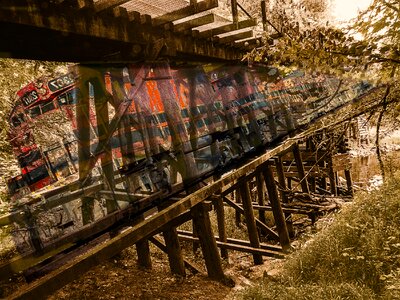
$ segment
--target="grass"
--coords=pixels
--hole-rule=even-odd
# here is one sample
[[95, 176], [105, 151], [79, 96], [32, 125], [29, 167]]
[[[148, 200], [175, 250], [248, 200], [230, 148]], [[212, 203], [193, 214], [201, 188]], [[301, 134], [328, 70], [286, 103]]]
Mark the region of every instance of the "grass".
[[323, 229], [310, 240], [304, 243], [301, 249], [292, 254], [287, 260], [279, 278], [273, 280], [266, 278], [255, 286], [248, 289], [240, 296], [244, 299], [275, 299], [280, 300], [301, 299], [400, 299], [400, 174], [397, 173], [396, 179], [392, 179], [379, 190], [371, 192], [364, 192], [357, 194], [353, 203], [345, 207], [337, 216], [332, 225]]

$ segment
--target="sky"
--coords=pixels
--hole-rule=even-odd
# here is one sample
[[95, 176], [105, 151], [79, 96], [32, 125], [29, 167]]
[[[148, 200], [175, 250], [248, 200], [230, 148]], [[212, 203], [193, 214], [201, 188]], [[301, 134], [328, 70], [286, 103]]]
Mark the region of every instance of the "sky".
[[362, 10], [367, 8], [368, 6], [372, 1], [373, 0], [333, 0], [333, 11], [332, 13], [334, 17], [337, 21], [347, 21], [357, 16], [358, 12], [358, 10]]

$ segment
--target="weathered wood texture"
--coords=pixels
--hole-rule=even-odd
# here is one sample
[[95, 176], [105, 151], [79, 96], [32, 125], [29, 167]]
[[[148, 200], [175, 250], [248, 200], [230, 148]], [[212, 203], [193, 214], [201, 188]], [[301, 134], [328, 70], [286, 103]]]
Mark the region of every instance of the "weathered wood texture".
[[57, 270], [30, 284], [9, 297], [11, 299], [33, 299], [42, 298], [52, 293], [66, 284], [76, 279], [78, 274], [82, 274], [89, 270], [90, 268], [111, 257], [140, 240], [149, 237], [153, 235], [163, 228], [167, 224], [186, 212], [191, 208], [200, 203], [218, 191], [224, 186], [248, 173], [254, 171], [259, 165], [286, 149], [293, 145], [293, 141], [287, 141], [281, 145], [267, 152], [256, 159], [240, 168], [235, 172], [224, 177], [207, 186], [196, 191], [175, 203], [170, 206], [161, 212], [126, 230], [119, 235], [104, 243], [95, 247], [87, 253], [80, 256]]
[[[8, 41], [0, 46], [0, 54], [4, 57], [27, 58], [32, 59], [83, 62], [117, 62], [144, 58], [154, 59], [160, 56], [171, 56], [181, 58], [194, 57], [192, 58], [206, 57], [210, 59], [239, 60], [245, 52], [241, 47], [229, 43], [244, 36], [231, 37], [221, 41], [217, 45], [206, 39], [201, 39], [188, 35], [186, 31], [198, 26], [210, 23], [214, 21], [213, 15], [199, 16], [194, 16], [191, 20], [179, 22], [179, 20], [219, 6], [217, 0], [208, 0], [186, 6], [157, 16], [152, 16], [145, 12], [127, 10], [125, 6], [119, 6], [136, 0], [90, 1], [77, 1], [75, 6], [69, 1], [64, 1], [59, 4], [45, 2], [38, 0], [26, 0], [18, 1], [18, 5], [13, 0], [5, 0], [0, 7], [0, 38]], [[235, 17], [233, 29], [247, 27], [250, 22], [239, 24]], [[205, 35], [222, 33], [233, 28], [226, 27], [215, 32], [211, 31]], [[168, 32], [159, 27], [167, 25]]]

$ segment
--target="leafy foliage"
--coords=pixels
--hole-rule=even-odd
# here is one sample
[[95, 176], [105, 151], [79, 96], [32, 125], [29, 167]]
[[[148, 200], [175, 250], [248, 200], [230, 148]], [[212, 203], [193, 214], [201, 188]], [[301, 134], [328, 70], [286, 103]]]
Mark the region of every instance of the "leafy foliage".
[[0, 171], [2, 174], [0, 185], [4, 187], [4, 182], [7, 177], [18, 171], [18, 167], [8, 140], [7, 135], [9, 128], [8, 118], [16, 99], [16, 92], [24, 86], [35, 79], [42, 76], [49, 76], [54, 73], [65, 72], [66, 65], [62, 63], [46, 62], [33, 61], [29, 60], [0, 59], [0, 129]]
[[357, 195], [354, 203], [344, 208], [331, 226], [324, 229], [316, 235], [314, 239], [305, 243], [302, 249], [292, 255], [287, 261], [281, 278], [276, 282], [266, 281], [245, 292], [243, 299], [398, 299], [400, 292], [400, 231], [398, 225], [400, 221], [400, 200], [398, 196], [400, 189], [399, 172], [395, 178], [381, 189], [370, 193], [361, 193]]

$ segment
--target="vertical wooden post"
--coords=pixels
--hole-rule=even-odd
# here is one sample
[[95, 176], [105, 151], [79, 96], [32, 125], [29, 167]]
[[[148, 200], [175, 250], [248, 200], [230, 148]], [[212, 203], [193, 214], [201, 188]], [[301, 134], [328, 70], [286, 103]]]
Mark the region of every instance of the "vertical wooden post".
[[[79, 165], [79, 181], [83, 183], [89, 171], [90, 147], [90, 131], [89, 108], [89, 83], [88, 79], [90, 78], [89, 68], [81, 65], [78, 68], [81, 77], [79, 82], [80, 94], [76, 108], [77, 130], [78, 153]], [[94, 221], [94, 215], [93, 211], [94, 205], [94, 199], [89, 197], [81, 197], [82, 204], [81, 209], [82, 217], [82, 221], [84, 225]]]
[[[249, 189], [247, 181], [240, 185], [239, 191], [240, 190], [241, 197], [248, 233], [251, 246], [255, 248], [260, 248], [260, 243], [254, 215], [253, 207], [252, 206], [252, 202]], [[256, 265], [263, 264], [263, 260], [262, 255], [258, 254], [253, 254], [253, 260]]]
[[[215, 208], [217, 216], [218, 232], [219, 236], [219, 240], [222, 242], [227, 242], [227, 236], [225, 224], [225, 214], [224, 205], [222, 197], [218, 195], [217, 198], [214, 203]], [[220, 249], [222, 259], [223, 258], [226, 259], [228, 258], [228, 253], [227, 249], [223, 248]]]
[[353, 195], [352, 180], [351, 173], [349, 169], [346, 169], [344, 172], [345, 174], [347, 189], [350, 195]]
[[171, 272], [178, 275], [182, 276], [186, 276], [185, 269], [184, 261], [183, 259], [182, 252], [177, 233], [176, 228], [172, 227], [170, 229], [163, 231], [163, 234], [166, 245], [167, 253], [169, 261]]
[[[256, 174], [257, 193], [258, 203], [261, 206], [265, 206], [265, 190], [264, 185], [262, 172], [260, 171], [259, 170]], [[265, 224], [266, 222], [266, 220], [265, 211], [261, 210], [259, 210], [259, 220]]]
[[[220, 190], [216, 193], [216, 197], [214, 200], [214, 206], [217, 218], [219, 240], [223, 242], [227, 242], [227, 236], [225, 222], [225, 212], [223, 199], [220, 194], [221, 192]], [[221, 247], [220, 251], [221, 253], [221, 257], [225, 259], [229, 258], [228, 257], [228, 252], [226, 248]], [[219, 175], [214, 175], [213, 178], [213, 182], [217, 181], [220, 177]]]
[[[283, 203], [289, 203], [289, 200], [285, 191], [283, 191], [287, 189], [282, 160], [279, 156], [275, 161], [276, 168], [278, 177], [278, 181], [281, 188], [282, 189], [280, 193], [281, 194], [281, 198]], [[292, 215], [289, 213], [284, 213], [285, 217], [288, 231], [290, 237], [294, 237], [294, 231], [292, 219]]]
[[[152, 267], [150, 252], [149, 243], [148, 239], [143, 239], [145, 240], [141, 240], [136, 243], [136, 249], [138, 257], [137, 263], [140, 268], [149, 269], [153, 268]], [[137, 220], [138, 223], [144, 220], [144, 216], [140, 216]]]
[[263, 27], [263, 31], [267, 31], [267, 12], [266, 1], [264, 0], [262, 0], [261, 3], [262, 20]]
[[[235, 210], [235, 224], [237, 227], [241, 227], [241, 213], [239, 211]], [[235, 190], [234, 193], [235, 199], [237, 204], [239, 204], [243, 201], [241, 201], [241, 196], [238, 190]]]
[[211, 223], [209, 217], [208, 212], [203, 202], [199, 204], [192, 208], [191, 211], [193, 218], [193, 222], [197, 230], [202, 251], [205, 260], [208, 276], [213, 279], [224, 282], [227, 280], [223, 272], [222, 265], [214, 235], [211, 227]]
[[337, 189], [335, 172], [334, 172], [333, 168], [332, 153], [329, 153], [328, 156], [328, 168], [329, 176], [330, 190], [332, 195], [337, 195]]
[[[106, 181], [106, 185], [109, 190], [114, 190], [115, 186], [114, 177], [114, 172], [112, 156], [112, 150], [109, 141], [106, 141], [109, 130], [109, 117], [108, 104], [105, 95], [105, 88], [101, 81], [103, 80], [100, 76], [102, 75], [100, 71], [96, 74], [98, 75], [94, 80], [93, 84], [94, 90], [94, 94], [96, 117], [99, 143], [105, 143], [104, 153], [101, 157], [101, 166], [104, 177]], [[118, 206], [116, 200], [112, 199], [106, 201], [106, 205], [107, 213], [110, 213], [116, 210]]]
[[237, 27], [238, 24], [238, 11], [237, 0], [231, 0], [231, 7], [233, 22]]
[[310, 176], [309, 178], [310, 188], [311, 192], [314, 192], [315, 194], [316, 190], [316, 180], [314, 176]]
[[310, 193], [307, 181], [307, 178], [306, 178], [303, 164], [299, 147], [297, 143], [295, 143], [292, 149], [294, 156], [297, 169], [301, 185], [302, 189], [303, 192], [308, 194]]
[[290, 246], [290, 241], [288, 231], [286, 224], [285, 219], [279, 199], [272, 170], [268, 163], [267, 163], [263, 169], [264, 177], [269, 197], [270, 203], [273, 213], [275, 222], [279, 236], [281, 245], [284, 251], [289, 251], [291, 247]]

